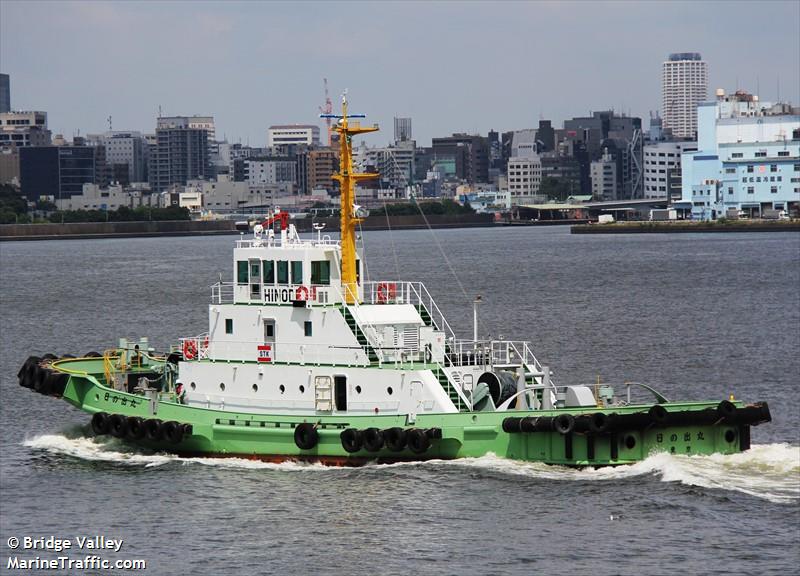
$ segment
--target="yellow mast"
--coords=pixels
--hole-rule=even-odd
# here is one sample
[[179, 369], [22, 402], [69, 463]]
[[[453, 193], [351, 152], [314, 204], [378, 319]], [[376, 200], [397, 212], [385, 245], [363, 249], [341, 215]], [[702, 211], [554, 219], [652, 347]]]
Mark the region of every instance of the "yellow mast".
[[[340, 220], [342, 260], [341, 265], [341, 277], [342, 290], [347, 304], [352, 304], [358, 301], [358, 294], [356, 260], [356, 226], [362, 221], [355, 213], [355, 186], [358, 181], [379, 178], [377, 173], [354, 173], [352, 162], [352, 136], [363, 133], [377, 131], [379, 126], [362, 127], [359, 122], [348, 122], [346, 94], [342, 96], [342, 114], [333, 130], [339, 133], [340, 147], [339, 172], [331, 176], [339, 182], [341, 191], [340, 206], [341, 215]], [[359, 115], [350, 117], [364, 117]]]

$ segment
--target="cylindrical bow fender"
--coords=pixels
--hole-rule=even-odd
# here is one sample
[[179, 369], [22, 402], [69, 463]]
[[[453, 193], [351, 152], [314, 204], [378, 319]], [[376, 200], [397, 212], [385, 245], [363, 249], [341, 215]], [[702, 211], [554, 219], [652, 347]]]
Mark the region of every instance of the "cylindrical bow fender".
[[731, 402], [727, 400], [722, 400], [717, 407], [717, 412], [720, 418], [724, 419], [726, 423], [735, 423], [736, 418], [737, 410], [736, 406]]
[[669, 414], [667, 410], [660, 404], [656, 404], [651, 407], [648, 411], [648, 415], [653, 424], [657, 426], [666, 426], [669, 420]]

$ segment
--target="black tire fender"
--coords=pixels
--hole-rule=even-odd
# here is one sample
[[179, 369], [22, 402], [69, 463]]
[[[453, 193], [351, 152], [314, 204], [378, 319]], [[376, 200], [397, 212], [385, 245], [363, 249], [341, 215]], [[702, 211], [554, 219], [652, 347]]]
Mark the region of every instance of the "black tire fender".
[[553, 418], [552, 423], [553, 429], [560, 434], [565, 435], [573, 431], [575, 424], [575, 418], [570, 414], [562, 414]]
[[416, 454], [422, 454], [428, 450], [431, 444], [430, 439], [424, 430], [415, 428], [407, 431], [407, 436], [408, 446], [411, 451]]
[[148, 419], [144, 421], [145, 436], [148, 441], [156, 442], [162, 440], [162, 427], [160, 419]]
[[96, 412], [92, 417], [91, 421], [91, 425], [93, 432], [97, 435], [106, 435], [109, 431], [109, 417], [107, 413], [103, 412]]
[[142, 439], [145, 435], [144, 420], [140, 417], [128, 417], [127, 430], [127, 438], [134, 440], [138, 440]]
[[378, 452], [384, 447], [384, 436], [380, 429], [376, 428], [367, 428], [362, 433], [364, 448], [370, 452]]
[[363, 441], [362, 433], [358, 430], [354, 428], [348, 428], [341, 432], [340, 437], [341, 443], [344, 450], [349, 453], [355, 453], [362, 449]]
[[164, 438], [169, 442], [176, 445], [182, 441], [184, 430], [182, 425], [175, 421], [168, 421], [163, 423], [162, 428]]
[[669, 417], [669, 413], [663, 406], [659, 404], [654, 404], [648, 411], [648, 415], [652, 423], [659, 426], [664, 426], [668, 423]]
[[314, 425], [310, 423], [302, 423], [295, 426], [294, 439], [296, 446], [302, 450], [309, 450], [315, 448], [319, 440], [319, 435]]
[[127, 418], [119, 414], [114, 414], [109, 417], [109, 431], [112, 436], [119, 438], [123, 438], [127, 435], [128, 429], [128, 425]]
[[730, 423], [734, 423], [736, 419], [737, 412], [737, 408], [733, 403], [728, 400], [722, 400], [717, 407], [717, 414], [727, 422]]
[[404, 450], [407, 444], [407, 435], [405, 429], [398, 427], [393, 427], [383, 431], [383, 434], [386, 446], [392, 451], [396, 452], [400, 452]]

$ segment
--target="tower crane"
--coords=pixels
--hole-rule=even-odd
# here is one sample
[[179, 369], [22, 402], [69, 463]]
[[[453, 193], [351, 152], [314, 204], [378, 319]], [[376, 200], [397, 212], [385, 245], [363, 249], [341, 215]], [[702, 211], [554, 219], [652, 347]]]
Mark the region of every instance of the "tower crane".
[[[332, 115], [332, 102], [329, 95], [327, 78], [323, 78], [324, 82], [325, 100], [324, 106], [320, 106], [319, 109], [321, 115]], [[326, 117], [327, 141], [327, 145], [330, 146], [331, 144], [331, 116]]]

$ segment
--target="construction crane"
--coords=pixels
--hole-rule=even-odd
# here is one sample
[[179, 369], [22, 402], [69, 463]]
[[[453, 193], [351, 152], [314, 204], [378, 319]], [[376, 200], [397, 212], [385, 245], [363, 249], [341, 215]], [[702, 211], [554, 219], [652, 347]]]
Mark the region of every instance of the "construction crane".
[[327, 139], [327, 145], [330, 146], [331, 144], [331, 121], [332, 107], [332, 102], [329, 96], [328, 85], [327, 78], [324, 78], [325, 103], [324, 106], [320, 106], [319, 109], [321, 115], [327, 115], [322, 117], [326, 117]]

